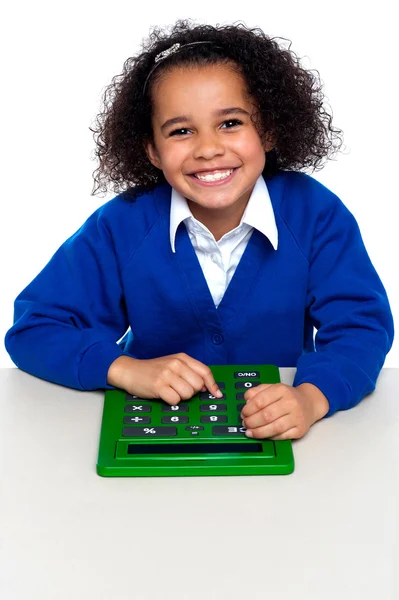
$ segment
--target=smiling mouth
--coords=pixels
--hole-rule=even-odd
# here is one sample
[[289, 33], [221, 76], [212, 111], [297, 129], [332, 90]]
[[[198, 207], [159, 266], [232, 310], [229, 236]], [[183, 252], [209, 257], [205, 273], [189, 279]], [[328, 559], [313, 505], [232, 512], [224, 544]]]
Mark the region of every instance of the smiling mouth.
[[197, 182], [201, 184], [209, 185], [221, 183], [229, 181], [232, 177], [237, 169], [238, 168], [230, 168], [232, 169], [216, 170], [212, 172], [194, 173], [190, 174], [190, 177], [194, 179]]
[[233, 172], [233, 169], [229, 169], [225, 170], [220, 170], [208, 173], [205, 172], [201, 173], [194, 174], [194, 176], [202, 181], [215, 181], [225, 179]]

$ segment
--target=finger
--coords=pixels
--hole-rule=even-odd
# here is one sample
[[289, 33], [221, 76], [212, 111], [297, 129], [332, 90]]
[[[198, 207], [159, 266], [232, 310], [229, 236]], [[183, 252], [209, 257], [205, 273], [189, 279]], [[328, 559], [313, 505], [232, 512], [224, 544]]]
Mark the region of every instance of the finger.
[[261, 427], [272, 423], [278, 419], [289, 414], [290, 413], [289, 409], [285, 403], [281, 401], [277, 401], [262, 409], [243, 419], [243, 424], [247, 429], [251, 429]]
[[278, 419], [267, 425], [259, 427], [252, 429], [247, 429], [244, 434], [248, 437], [256, 439], [263, 439], [283, 435], [292, 429], [294, 425], [292, 419], [292, 415], [286, 415]]
[[176, 359], [171, 361], [163, 371], [156, 383], [156, 387], [158, 396], [169, 404], [176, 404], [182, 400], [191, 398], [202, 385], [202, 379], [182, 362]]
[[266, 389], [262, 389], [247, 402], [242, 409], [241, 414], [242, 418], [246, 418], [267, 407], [281, 399], [284, 389], [270, 385]]
[[264, 390], [274, 385], [275, 384], [261, 384], [258, 386], [256, 386], [248, 389], [244, 394], [244, 398], [247, 402], [252, 399], [255, 395]]
[[177, 405], [181, 400], [180, 394], [177, 393], [174, 389], [169, 386], [165, 386], [159, 393], [159, 398], [166, 402], [167, 404], [172, 405]]
[[178, 395], [180, 400], [186, 400], [191, 398], [195, 395], [196, 391], [200, 387], [201, 383], [201, 379], [199, 387], [198, 385], [193, 387], [187, 379], [193, 378], [191, 373], [187, 377], [176, 375], [169, 380], [169, 385]]
[[[162, 380], [166, 385], [171, 387], [181, 394], [181, 398], [187, 399], [192, 397], [195, 393], [204, 387], [204, 381], [200, 374], [194, 369], [191, 361], [187, 361], [186, 358], [191, 358], [183, 354], [181, 355], [175, 355], [171, 356], [162, 373]], [[190, 386], [184, 385], [184, 382]]]
[[[216, 397], [220, 398], [224, 395], [220, 390], [214, 378], [211, 370], [208, 366], [193, 358], [183, 353], [178, 355], [181, 359], [186, 364], [202, 377], [203, 383], [210, 393], [211, 394]], [[197, 389], [201, 389], [199, 386]]]
[[179, 393], [183, 399], [187, 399], [191, 397], [201, 390], [206, 391], [202, 377], [189, 366], [185, 363], [181, 363], [179, 371], [171, 381], [171, 386]]

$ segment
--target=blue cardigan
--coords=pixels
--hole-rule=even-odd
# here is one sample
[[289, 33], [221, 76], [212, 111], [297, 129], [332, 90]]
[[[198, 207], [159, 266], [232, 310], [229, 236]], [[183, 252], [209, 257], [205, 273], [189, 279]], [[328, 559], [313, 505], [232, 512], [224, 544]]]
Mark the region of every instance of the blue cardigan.
[[275, 364], [280, 367], [297, 366], [294, 386], [307, 381], [320, 388], [330, 402], [329, 414], [355, 405], [373, 389], [393, 340], [393, 319], [385, 290], [367, 254], [355, 219], [338, 197], [316, 180], [303, 173], [286, 171], [266, 180], [275, 215], [279, 238], [278, 250], [274, 250], [267, 238], [255, 229], [220, 305], [216, 309], [184, 224], [179, 225], [176, 237], [176, 254], [172, 253], [169, 236], [171, 188], [168, 184], [159, 185], [154, 192], [138, 194], [132, 199], [121, 193], [94, 212], [77, 232], [62, 245], [44, 268], [16, 299], [14, 324], [6, 335], [6, 347], [12, 359], [19, 368], [43, 379], [74, 388], [88, 390], [111, 388], [106, 381], [109, 365], [122, 354], [146, 359], [184, 352], [206, 364]]

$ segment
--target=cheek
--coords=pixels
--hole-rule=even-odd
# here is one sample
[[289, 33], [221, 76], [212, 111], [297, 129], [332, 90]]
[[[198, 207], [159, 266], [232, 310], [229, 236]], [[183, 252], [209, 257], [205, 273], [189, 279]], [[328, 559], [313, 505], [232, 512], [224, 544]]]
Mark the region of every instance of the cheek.
[[265, 151], [262, 145], [261, 141], [259, 137], [257, 137], [257, 138], [254, 142], [251, 147], [251, 150], [254, 162], [261, 166], [263, 171], [263, 169], [266, 161], [266, 156]]
[[258, 158], [265, 154], [262, 145], [261, 140], [258, 135], [253, 133], [249, 133], [248, 135], [238, 140], [235, 146], [237, 151], [249, 158], [253, 160]]
[[173, 147], [165, 148], [162, 154], [162, 161], [164, 170], [168, 170], [172, 171], [181, 166], [185, 159], [188, 151], [184, 149], [183, 146], [175, 145]]

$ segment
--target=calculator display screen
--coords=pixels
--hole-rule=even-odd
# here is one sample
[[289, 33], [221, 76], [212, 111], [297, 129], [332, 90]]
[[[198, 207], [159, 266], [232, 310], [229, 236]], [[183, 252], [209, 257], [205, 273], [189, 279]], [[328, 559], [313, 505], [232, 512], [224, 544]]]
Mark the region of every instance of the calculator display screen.
[[224, 453], [247, 453], [262, 452], [262, 443], [197, 443], [193, 444], [189, 443], [163, 443], [161, 444], [128, 444], [128, 454], [171, 454]]

